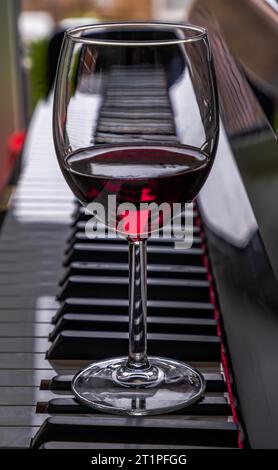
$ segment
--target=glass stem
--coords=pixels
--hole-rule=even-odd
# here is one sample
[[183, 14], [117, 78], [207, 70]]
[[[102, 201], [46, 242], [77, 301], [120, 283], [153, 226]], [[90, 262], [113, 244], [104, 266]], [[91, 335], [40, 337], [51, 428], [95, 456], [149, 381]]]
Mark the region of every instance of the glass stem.
[[149, 368], [149, 362], [147, 356], [147, 269], [146, 248], [147, 242], [145, 239], [138, 241], [129, 241], [129, 354], [127, 363], [127, 367], [134, 370], [145, 369]]

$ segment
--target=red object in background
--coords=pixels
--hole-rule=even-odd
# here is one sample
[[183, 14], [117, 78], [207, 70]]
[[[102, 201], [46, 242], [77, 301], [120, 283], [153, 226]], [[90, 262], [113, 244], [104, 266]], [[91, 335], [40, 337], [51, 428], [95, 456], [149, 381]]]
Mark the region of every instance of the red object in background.
[[8, 182], [11, 176], [14, 169], [19, 156], [21, 153], [24, 143], [26, 135], [26, 131], [17, 131], [10, 135], [8, 139], [7, 146], [7, 154], [6, 158], [2, 161], [0, 161], [0, 194]]

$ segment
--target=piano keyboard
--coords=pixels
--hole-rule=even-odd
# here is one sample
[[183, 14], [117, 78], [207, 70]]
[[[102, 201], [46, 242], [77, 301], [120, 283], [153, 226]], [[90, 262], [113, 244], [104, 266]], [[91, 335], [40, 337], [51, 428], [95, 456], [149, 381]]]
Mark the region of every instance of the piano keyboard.
[[[25, 150], [28, 162], [19, 183], [17, 192], [1, 233], [0, 246], [0, 323], [0, 446], [18, 448], [134, 448], [229, 448], [238, 447], [240, 431], [236, 415], [236, 403], [232, 394], [226, 366], [223, 374], [223, 346], [215, 313], [213, 284], [206, 259], [206, 250], [197, 208], [194, 214], [194, 243], [190, 250], [174, 250], [174, 238], [149, 240], [148, 247], [148, 346], [150, 354], [164, 356], [188, 362], [204, 374], [207, 386], [203, 399], [186, 408], [167, 415], [138, 418], [107, 415], [81, 405], [74, 399], [70, 388], [71, 378], [76, 371], [95, 360], [126, 354], [128, 346], [128, 282], [127, 245], [120, 239], [87, 239], [85, 232], [86, 215], [83, 208], [75, 202], [60, 173], [51, 142], [51, 99], [38, 107], [32, 122]], [[115, 71], [114, 87], [108, 90], [106, 102], [101, 111], [97, 137], [98, 142], [123, 141], [117, 127], [124, 118], [118, 108], [117, 81], [122, 78], [121, 71]], [[126, 92], [127, 103], [134, 100], [135, 109], [129, 111], [135, 120], [131, 130], [135, 142], [138, 129], [142, 130], [142, 117], [146, 117], [143, 99], [138, 106], [134, 93], [141, 93], [131, 80]], [[169, 140], [174, 140], [167, 106], [162, 108], [163, 131], [169, 132]], [[161, 104], [156, 93], [146, 98], [154, 100], [153, 114]], [[113, 118], [116, 123], [111, 127], [106, 119]], [[146, 140], [152, 138], [153, 134], [145, 132]]]

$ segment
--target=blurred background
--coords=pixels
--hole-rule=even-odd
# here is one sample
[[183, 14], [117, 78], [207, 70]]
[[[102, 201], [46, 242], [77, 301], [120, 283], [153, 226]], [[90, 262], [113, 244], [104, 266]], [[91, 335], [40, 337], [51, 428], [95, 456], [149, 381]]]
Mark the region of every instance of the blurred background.
[[[121, 0], [13, 0], [8, 2], [13, 4], [18, 13], [18, 28], [21, 51], [21, 57], [25, 72], [26, 81], [25, 86], [25, 103], [28, 108], [24, 110], [28, 117], [39, 99], [45, 96], [49, 89], [49, 84], [46, 79], [47, 75], [47, 58], [49, 43], [54, 34], [60, 29], [64, 29], [78, 24], [108, 21], [139, 20], [150, 20], [172, 22], [183, 22], [190, 21], [191, 12], [201, 7], [211, 11], [227, 32], [232, 46], [244, 50], [246, 46], [246, 34], [252, 41], [252, 30], [244, 21], [250, 21], [252, 29], [252, 20], [254, 28], [253, 35], [260, 36], [260, 29], [256, 29], [255, 18], [245, 18], [245, 11], [249, 17], [249, 13], [245, 9], [245, 4], [262, 9], [264, 3], [270, 5], [275, 9], [278, 5], [276, 0], [227, 0], [143, 0], [137, 1]], [[265, 49], [262, 44], [263, 55], [268, 51], [271, 60], [271, 51]], [[250, 56], [250, 61], [254, 50], [250, 47], [247, 52]], [[269, 49], [276, 46], [273, 44], [269, 44]], [[261, 26], [261, 35], [265, 34]], [[237, 14], [241, 15], [237, 18]]]
[[[0, 134], [0, 192], [9, 177], [16, 153], [24, 141], [24, 133], [38, 101], [47, 97], [53, 85], [61, 41], [65, 29], [72, 26], [97, 22], [129, 20], [149, 20], [171, 22], [190, 22], [205, 26], [208, 30], [214, 48], [219, 49], [213, 52], [220, 72], [218, 78], [221, 87], [221, 71], [222, 63], [221, 54], [227, 55], [227, 50], [231, 51], [264, 109], [273, 130], [277, 133], [278, 125], [277, 99], [278, 93], [278, 17], [276, 0], [144, 0], [137, 1], [125, 0], [1, 0], [0, 5], [1, 66], [0, 85], [0, 117], [1, 121]], [[234, 116], [230, 120], [226, 108], [226, 119], [231, 132], [236, 133], [241, 125], [237, 125]], [[233, 100], [232, 91], [230, 101], [222, 105], [229, 108]], [[225, 37], [225, 46], [219, 39]], [[223, 87], [223, 96], [228, 95]]]
[[1, 70], [0, 75], [0, 191], [0, 213], [6, 209], [10, 195], [10, 190], [20, 171], [14, 171], [19, 154], [23, 145], [27, 129], [34, 110], [38, 102], [47, 97], [53, 85], [61, 41], [64, 32], [68, 27], [85, 24], [108, 21], [131, 20], [140, 20], [183, 21], [191, 5], [191, 0], [141, 0], [137, 2], [129, 0], [0, 0], [0, 37], [2, 45], [0, 49]]
[[122, 0], [22, 0], [20, 4], [21, 10], [19, 17], [19, 32], [24, 54], [24, 61], [25, 69], [28, 70], [29, 114], [37, 102], [48, 90], [46, 79], [47, 51], [50, 38], [57, 29], [65, 28], [83, 23], [87, 23], [110, 21], [137, 20], [176, 21], [184, 21], [193, 0], [142, 0], [138, 1]]

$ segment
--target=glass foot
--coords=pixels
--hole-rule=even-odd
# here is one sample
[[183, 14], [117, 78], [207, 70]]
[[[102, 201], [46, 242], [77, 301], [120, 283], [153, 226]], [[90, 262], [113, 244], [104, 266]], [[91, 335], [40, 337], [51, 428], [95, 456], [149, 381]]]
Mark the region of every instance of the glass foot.
[[98, 362], [77, 373], [72, 382], [72, 390], [78, 401], [91, 407], [109, 413], [140, 416], [166, 413], [190, 405], [201, 397], [205, 389], [205, 380], [201, 374], [184, 363], [164, 358], [149, 357], [149, 368], [134, 372], [126, 367], [127, 357], [122, 357]]

